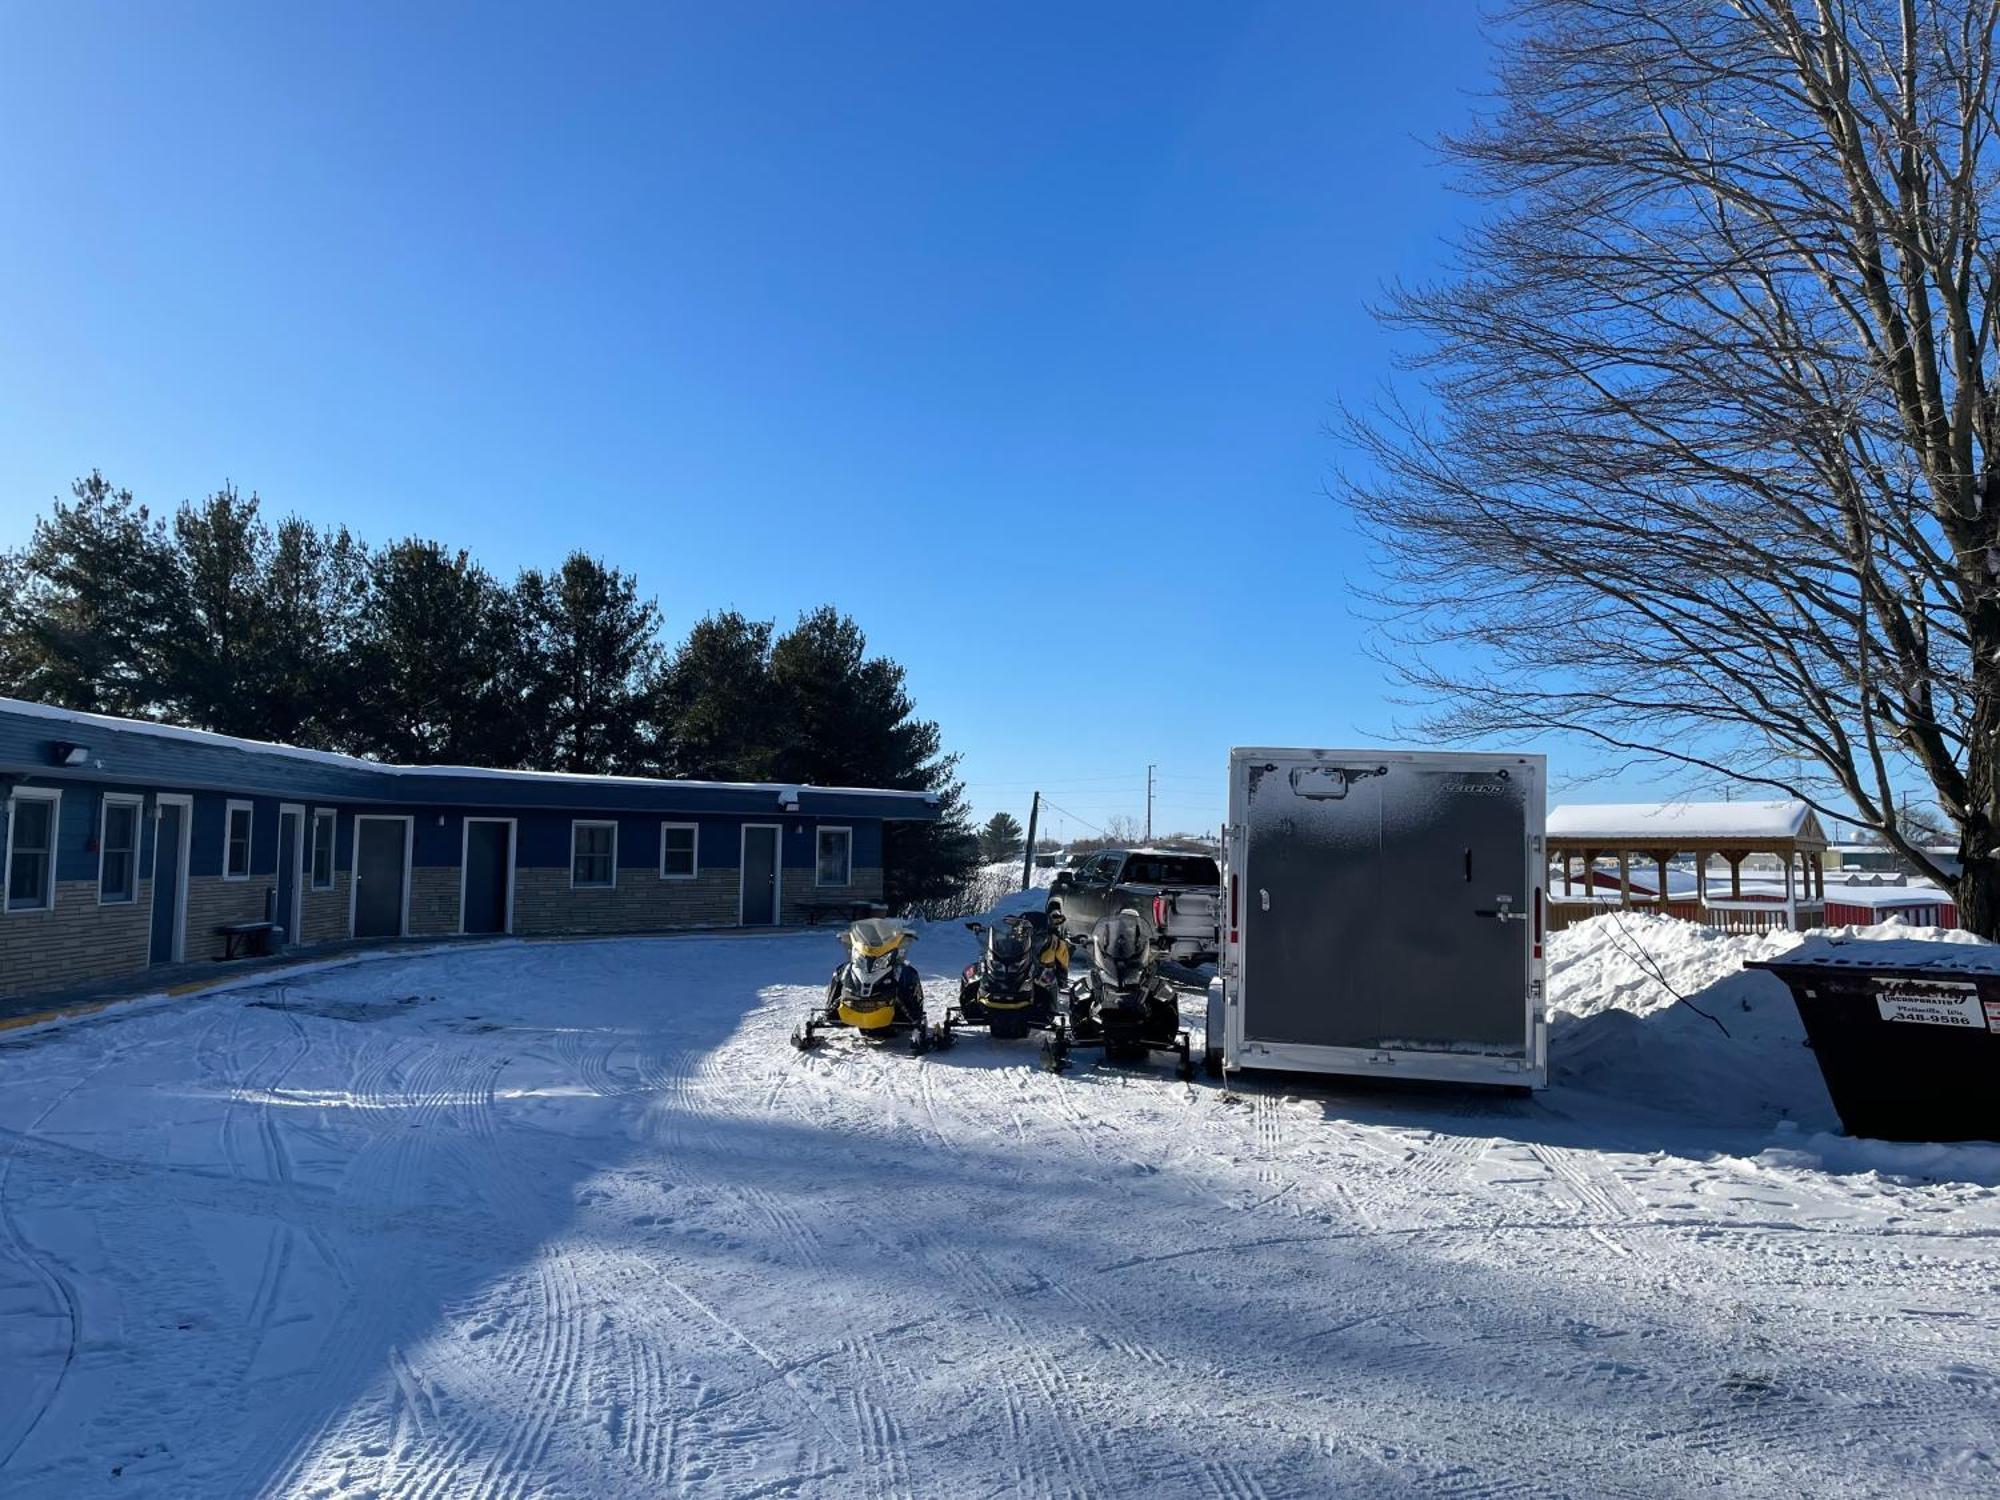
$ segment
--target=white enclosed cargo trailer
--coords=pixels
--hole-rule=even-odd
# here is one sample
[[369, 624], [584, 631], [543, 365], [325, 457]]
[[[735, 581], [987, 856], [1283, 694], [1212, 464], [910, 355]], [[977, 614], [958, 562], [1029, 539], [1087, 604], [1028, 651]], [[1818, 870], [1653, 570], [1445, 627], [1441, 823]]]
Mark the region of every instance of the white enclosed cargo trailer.
[[1265, 1069], [1538, 1087], [1547, 1082], [1543, 960], [1545, 757], [1520, 754], [1251, 748], [1232, 750], [1225, 855], [1225, 931], [1219, 975], [1209, 994], [1210, 1069]]

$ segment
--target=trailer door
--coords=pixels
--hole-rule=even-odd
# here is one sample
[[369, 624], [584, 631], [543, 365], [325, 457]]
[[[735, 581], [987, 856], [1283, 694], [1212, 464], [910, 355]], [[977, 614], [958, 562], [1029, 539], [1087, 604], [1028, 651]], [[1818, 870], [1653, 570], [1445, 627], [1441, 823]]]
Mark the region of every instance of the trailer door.
[[1526, 1056], [1531, 1036], [1527, 989], [1531, 971], [1530, 802], [1538, 794], [1532, 767], [1511, 761], [1365, 759], [1255, 762], [1247, 767], [1242, 959], [1243, 1033], [1246, 1041], [1390, 1051], [1433, 1051]]

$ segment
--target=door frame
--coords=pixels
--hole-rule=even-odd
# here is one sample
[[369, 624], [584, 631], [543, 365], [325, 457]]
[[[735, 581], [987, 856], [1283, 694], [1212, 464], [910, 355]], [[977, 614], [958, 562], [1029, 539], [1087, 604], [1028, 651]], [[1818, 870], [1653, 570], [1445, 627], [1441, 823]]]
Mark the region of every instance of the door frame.
[[290, 814], [297, 817], [298, 825], [294, 840], [292, 880], [292, 911], [281, 915], [286, 934], [286, 946], [302, 946], [302, 913], [304, 886], [307, 873], [304, 861], [304, 847], [311, 827], [307, 807], [297, 803], [280, 803], [278, 809], [278, 829], [277, 852], [281, 858], [285, 817]]
[[[164, 963], [181, 963], [186, 961], [187, 912], [193, 813], [193, 795], [184, 793], [159, 792], [154, 794], [154, 857], [151, 879], [157, 883], [159, 856], [159, 809], [167, 804], [179, 808], [178, 895], [176, 906], [176, 923], [170, 956]], [[156, 891], [149, 889], [147, 934], [148, 964], [151, 966], [152, 904], [157, 898]]]
[[399, 930], [394, 937], [408, 937], [414, 838], [414, 814], [393, 815], [357, 813], [355, 817], [351, 840], [349, 938], [356, 937], [356, 914], [358, 907], [359, 863], [359, 846], [362, 823], [368, 821], [397, 822], [403, 825], [404, 857]]
[[[457, 930], [459, 935], [468, 935], [465, 924], [469, 862], [469, 829], [473, 823], [505, 824], [508, 828], [504, 925], [500, 935], [513, 935], [515, 888], [515, 868], [517, 861], [518, 817], [468, 816], [462, 819], [459, 906]], [[478, 934], [483, 937], [496, 934]]]
[[738, 927], [747, 927], [746, 909], [747, 877], [747, 847], [748, 833], [753, 829], [770, 829], [775, 833], [773, 860], [773, 909], [771, 922], [756, 925], [775, 927], [780, 926], [782, 912], [783, 824], [768, 822], [745, 822], [741, 827], [739, 837], [739, 896]]

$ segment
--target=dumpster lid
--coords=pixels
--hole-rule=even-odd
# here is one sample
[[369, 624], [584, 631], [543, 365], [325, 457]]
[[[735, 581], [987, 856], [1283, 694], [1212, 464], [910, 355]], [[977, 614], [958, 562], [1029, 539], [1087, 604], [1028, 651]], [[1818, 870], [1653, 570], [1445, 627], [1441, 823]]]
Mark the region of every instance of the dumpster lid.
[[1909, 938], [1877, 939], [1851, 939], [1814, 934], [1782, 956], [1747, 962], [1744, 967], [1779, 972], [1792, 968], [1826, 968], [1880, 972], [2000, 974], [2000, 946], [1968, 937], [1962, 941]]

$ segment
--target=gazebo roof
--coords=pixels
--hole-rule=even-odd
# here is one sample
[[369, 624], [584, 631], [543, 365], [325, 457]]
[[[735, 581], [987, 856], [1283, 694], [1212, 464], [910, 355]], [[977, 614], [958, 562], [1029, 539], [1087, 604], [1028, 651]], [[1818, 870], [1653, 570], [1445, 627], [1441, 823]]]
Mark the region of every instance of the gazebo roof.
[[1777, 850], [1798, 847], [1824, 848], [1828, 840], [1809, 804], [1793, 799], [1745, 801], [1606, 804], [1571, 804], [1551, 810], [1546, 827], [1548, 838], [1574, 847], [1687, 849], [1696, 847]]

